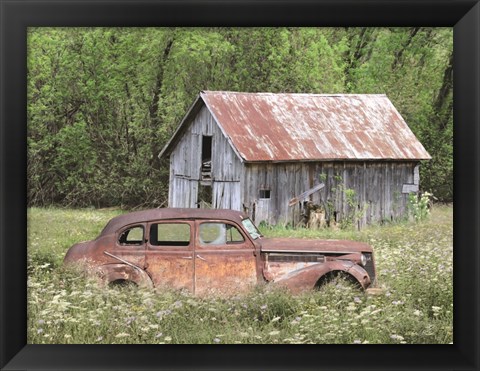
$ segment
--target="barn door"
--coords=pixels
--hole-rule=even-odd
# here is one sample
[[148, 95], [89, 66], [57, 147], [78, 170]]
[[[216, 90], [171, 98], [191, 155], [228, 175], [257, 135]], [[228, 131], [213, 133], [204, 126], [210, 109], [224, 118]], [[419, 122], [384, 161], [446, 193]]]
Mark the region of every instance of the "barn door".
[[258, 225], [263, 221], [270, 224], [271, 206], [271, 195], [269, 189], [261, 189], [259, 193], [259, 197], [255, 209], [255, 223]]
[[212, 208], [212, 188], [210, 184], [205, 185], [200, 182], [199, 182], [197, 198], [197, 207], [200, 208], [208, 208], [206, 209]]
[[200, 173], [200, 180], [198, 185], [197, 202], [197, 208], [212, 208], [212, 141], [212, 136], [203, 135], [202, 138], [201, 166]]

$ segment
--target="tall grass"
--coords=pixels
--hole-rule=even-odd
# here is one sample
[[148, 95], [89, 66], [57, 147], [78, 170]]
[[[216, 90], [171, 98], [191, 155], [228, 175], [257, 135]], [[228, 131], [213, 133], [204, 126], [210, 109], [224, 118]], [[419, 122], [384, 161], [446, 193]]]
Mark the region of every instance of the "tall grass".
[[385, 289], [382, 295], [369, 296], [340, 280], [318, 290], [294, 296], [284, 291], [261, 285], [250, 293], [229, 298], [197, 298], [186, 293], [169, 291], [155, 292], [150, 290], [127, 287], [119, 288], [102, 288], [79, 272], [65, 269], [61, 263], [66, 250], [75, 242], [95, 238], [109, 219], [122, 212], [117, 210], [28, 209], [28, 343], [208, 343], [213, 344], [234, 343], [401, 343], [449, 343], [453, 341], [453, 239], [452, 206], [437, 206], [432, 211], [430, 218], [419, 223], [407, 222], [366, 228], [362, 231], [348, 230], [291, 230], [279, 227], [263, 229], [263, 233], [269, 237], [328, 238], [361, 240], [370, 243], [375, 249], [379, 283]]

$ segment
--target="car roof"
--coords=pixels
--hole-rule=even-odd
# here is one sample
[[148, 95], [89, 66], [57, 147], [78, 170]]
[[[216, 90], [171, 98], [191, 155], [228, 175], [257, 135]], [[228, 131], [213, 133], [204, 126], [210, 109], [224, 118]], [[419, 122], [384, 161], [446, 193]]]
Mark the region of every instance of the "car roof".
[[239, 223], [248, 216], [242, 212], [226, 209], [208, 209], [186, 208], [157, 208], [127, 213], [113, 218], [109, 221], [101, 233], [101, 235], [105, 235], [113, 233], [124, 226], [134, 224], [158, 220], [181, 219], [224, 219], [234, 221]]

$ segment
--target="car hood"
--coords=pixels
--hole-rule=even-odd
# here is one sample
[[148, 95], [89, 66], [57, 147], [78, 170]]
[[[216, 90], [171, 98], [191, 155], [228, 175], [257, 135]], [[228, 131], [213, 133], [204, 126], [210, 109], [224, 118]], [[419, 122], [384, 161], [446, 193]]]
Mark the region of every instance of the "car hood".
[[336, 253], [367, 252], [372, 252], [372, 247], [365, 243], [355, 241], [343, 240], [330, 240], [308, 239], [282, 238], [261, 238], [261, 252], [304, 252], [325, 253], [329, 252]]

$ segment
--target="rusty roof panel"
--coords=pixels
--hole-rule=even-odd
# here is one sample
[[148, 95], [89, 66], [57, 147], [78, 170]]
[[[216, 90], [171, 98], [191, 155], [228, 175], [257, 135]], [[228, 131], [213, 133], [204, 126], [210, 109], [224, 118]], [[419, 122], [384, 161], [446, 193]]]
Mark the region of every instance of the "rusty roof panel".
[[358, 94], [337, 95], [307, 94], [244, 93], [213, 91], [202, 91], [200, 96], [242, 159], [247, 162], [262, 161], [363, 160], [418, 160], [431, 158], [386, 95]]

